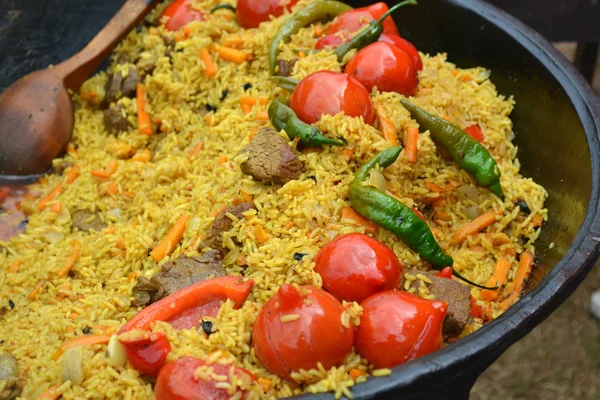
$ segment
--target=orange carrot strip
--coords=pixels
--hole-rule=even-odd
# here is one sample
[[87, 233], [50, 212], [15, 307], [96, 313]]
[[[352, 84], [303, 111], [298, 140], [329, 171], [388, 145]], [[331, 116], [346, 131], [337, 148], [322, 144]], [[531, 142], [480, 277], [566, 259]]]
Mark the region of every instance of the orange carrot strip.
[[519, 264], [514, 281], [510, 288], [508, 289], [509, 295], [502, 300], [500, 307], [505, 310], [512, 306], [514, 302], [520, 295], [532, 271], [534, 260], [534, 256], [530, 252], [526, 251], [521, 254]]
[[541, 227], [544, 221], [542, 216], [538, 214], [537, 214], [532, 217], [531, 222], [534, 227]]
[[444, 188], [434, 183], [430, 182], [425, 182], [425, 185], [430, 191], [439, 193], [444, 192]]
[[91, 175], [103, 179], [107, 179], [111, 177], [117, 170], [118, 168], [118, 164], [116, 160], [110, 160], [104, 170], [100, 171], [101, 170], [94, 170], [90, 171]]
[[61, 350], [64, 351], [70, 348], [78, 346], [83, 346], [101, 344], [107, 344], [110, 340], [112, 336], [106, 335], [90, 335], [88, 336], [83, 336], [72, 339], [63, 343], [60, 347]]
[[31, 301], [35, 300], [40, 292], [42, 288], [45, 283], [45, 280], [40, 280], [36, 286], [33, 291], [28, 294], [27, 299]]
[[78, 165], [74, 165], [70, 170], [67, 175], [65, 179], [66, 184], [70, 184], [79, 176], [80, 172], [80, 168]]
[[137, 279], [139, 276], [139, 274], [135, 272], [131, 271], [129, 275], [127, 281], [128, 283], [135, 279]]
[[166, 256], [170, 254], [182, 238], [186, 228], [186, 224], [190, 217], [186, 215], [183, 215], [177, 220], [175, 224], [171, 229], [152, 251], [151, 250], [150, 256], [157, 262], [161, 260]]
[[268, 113], [265, 111], [260, 111], [262, 112], [258, 112], [256, 118], [259, 120], [268, 121], [269, 119]]
[[265, 229], [260, 225], [256, 225], [254, 231], [255, 236], [258, 243], [265, 243], [269, 238], [269, 236]]
[[488, 289], [482, 290], [481, 295], [485, 300], [492, 301], [498, 296], [500, 289], [505, 283], [507, 279], [511, 266], [510, 262], [508, 261], [506, 257], [504, 257], [498, 260], [494, 271], [491, 277], [487, 282], [486, 286], [491, 287], [498, 286], [498, 290], [490, 290]]
[[217, 45], [213, 45], [214, 49], [219, 55], [224, 60], [240, 64], [247, 60], [248, 56], [245, 52], [229, 47]]
[[145, 106], [144, 89], [142, 84], [138, 82], [136, 89], [137, 98], [138, 120], [138, 128], [140, 132], [148, 136], [152, 135], [153, 133], [151, 122], [149, 115], [145, 110]]
[[228, 157], [223, 155], [218, 158], [217, 165], [222, 165], [228, 161]]
[[8, 272], [11, 273], [17, 273], [21, 264], [21, 262], [20, 260], [16, 260], [10, 264], [8, 268]]
[[54, 385], [52, 386], [51, 386], [40, 395], [40, 399], [43, 400], [55, 400], [59, 399], [62, 395], [58, 393], [57, 394], [58, 385]]
[[150, 150], [145, 148], [142, 152], [138, 153], [129, 160], [133, 161], [148, 162], [152, 160], [152, 154]]
[[378, 105], [377, 110], [377, 117], [379, 128], [382, 132], [385, 139], [389, 141], [393, 146], [398, 146], [398, 141], [396, 131], [393, 123], [390, 118], [387, 117], [381, 105]]
[[362, 376], [366, 375], [366, 371], [355, 368], [352, 368], [349, 373], [351, 378], [354, 380], [355, 380], [361, 376]]
[[53, 203], [50, 209], [53, 213], [60, 214], [60, 213], [62, 209], [62, 205], [60, 201], [56, 201], [58, 202]]
[[203, 142], [199, 142], [194, 148], [191, 153], [192, 156], [194, 156], [198, 154], [203, 148], [204, 147], [204, 143]]
[[216, 75], [217, 71], [217, 69], [207, 49], [205, 48], [204, 48], [200, 50], [200, 57], [205, 67], [205, 74], [208, 78], [212, 78]]
[[357, 225], [364, 227], [366, 231], [372, 233], [376, 233], [377, 229], [377, 225], [372, 222], [366, 218], [359, 214], [351, 207], [345, 207], [342, 212], [342, 219], [348, 219], [352, 220], [357, 223]]
[[247, 114], [251, 112], [252, 110], [252, 106], [247, 104], [242, 104], [241, 107], [244, 113]]
[[261, 387], [265, 393], [269, 391], [271, 387], [272, 381], [269, 379], [261, 377], [260, 376], [257, 380], [258, 383]]
[[496, 221], [497, 212], [492, 210], [483, 214], [469, 222], [460, 227], [453, 235], [451, 239], [451, 245], [457, 245], [463, 242], [468, 236], [481, 231], [491, 225]]
[[349, 160], [353, 158], [354, 152], [353, 150], [348, 148], [345, 148], [340, 151], [341, 155], [346, 156]]
[[243, 190], [240, 190], [240, 194], [244, 201], [248, 203], [252, 203], [253, 199], [253, 195]]
[[60, 183], [55, 187], [45, 196], [38, 202], [37, 207], [39, 211], [43, 211], [46, 207], [48, 203], [49, 202], [53, 200], [57, 195], [59, 195], [62, 189], [62, 183]]
[[223, 39], [221, 43], [222, 46], [234, 48], [241, 48], [244, 43], [244, 41], [242, 37], [235, 35], [230, 35]]
[[260, 98], [244, 96], [240, 99], [240, 103], [242, 104], [246, 104], [251, 106], [260, 105], [266, 105], [268, 102], [268, 98]]
[[323, 32], [323, 28], [319, 25], [315, 25], [314, 28], [314, 37], [318, 37], [322, 36]]
[[405, 148], [405, 152], [406, 160], [411, 163], [415, 163], [417, 159], [417, 145], [418, 141], [419, 133], [418, 129], [413, 127], [408, 127], [406, 135]]
[[79, 257], [80, 251], [80, 246], [79, 242], [75, 241], [72, 241], [72, 253], [65, 264], [59, 271], [57, 275], [60, 277], [65, 277], [69, 272], [75, 264]]
[[118, 185], [114, 183], [110, 185], [109, 185], [107, 189], [106, 188], [106, 193], [115, 195], [116, 194], [118, 193]]

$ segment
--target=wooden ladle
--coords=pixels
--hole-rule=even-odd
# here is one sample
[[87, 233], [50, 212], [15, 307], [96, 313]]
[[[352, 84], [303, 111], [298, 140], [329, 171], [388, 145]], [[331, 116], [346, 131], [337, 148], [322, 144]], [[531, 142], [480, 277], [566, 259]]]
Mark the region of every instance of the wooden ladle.
[[74, 123], [73, 108], [67, 89], [77, 91], [85, 81], [108, 56], [117, 44], [143, 19], [159, 0], [127, 0], [121, 9], [88, 45], [76, 55], [54, 67], [34, 72], [20, 79], [14, 83], [0, 95], [0, 180], [25, 180], [25, 177], [46, 172], [54, 158], [63, 154], [71, 137]]

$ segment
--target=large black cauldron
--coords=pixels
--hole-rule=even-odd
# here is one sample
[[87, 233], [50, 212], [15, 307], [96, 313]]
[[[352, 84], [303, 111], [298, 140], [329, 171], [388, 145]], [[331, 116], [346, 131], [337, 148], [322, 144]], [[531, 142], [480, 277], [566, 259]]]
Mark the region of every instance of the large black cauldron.
[[[540, 264], [529, 287], [529, 294], [500, 318], [472, 335], [436, 353], [396, 368], [390, 377], [371, 379], [353, 389], [356, 398], [449, 399], [466, 398], [477, 377], [511, 345], [530, 331], [562, 303], [586, 276], [598, 256], [600, 245], [599, 189], [600, 185], [600, 102], [578, 73], [548, 42], [513, 18], [493, 7], [476, 0], [419, 0], [420, 6], [404, 9], [398, 13], [397, 21], [401, 34], [426, 53], [447, 52], [450, 60], [462, 67], [483, 66], [493, 70], [491, 77], [501, 94], [515, 96], [517, 105], [512, 115], [523, 173], [545, 186], [548, 191], [549, 222], [545, 225], [537, 246]], [[124, 0], [0, 0], [0, 90], [26, 73], [66, 59], [85, 45], [119, 8]], [[347, 1], [354, 6], [365, 6], [369, 1]], [[329, 394], [318, 398], [331, 398]]]

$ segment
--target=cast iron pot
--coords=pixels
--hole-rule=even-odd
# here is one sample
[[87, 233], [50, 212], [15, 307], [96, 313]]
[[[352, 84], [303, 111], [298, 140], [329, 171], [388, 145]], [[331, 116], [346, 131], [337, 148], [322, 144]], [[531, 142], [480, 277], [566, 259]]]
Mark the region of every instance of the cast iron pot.
[[[501, 317], [468, 337], [437, 352], [394, 369], [390, 376], [370, 380], [352, 388], [356, 398], [449, 399], [467, 398], [476, 378], [511, 345], [524, 336], [560, 305], [575, 289], [594, 265], [600, 251], [600, 219], [598, 193], [600, 185], [599, 156], [600, 102], [576, 70], [543, 38], [505, 13], [478, 0], [419, 0], [420, 6], [400, 10], [395, 17], [401, 34], [426, 53], [447, 52], [450, 60], [461, 67], [483, 66], [492, 70], [491, 78], [501, 94], [515, 97], [516, 107], [512, 116], [523, 174], [543, 185], [548, 191], [549, 218], [536, 245], [540, 267], [535, 270], [525, 297]], [[0, 0], [0, 11], [16, 10], [21, 12], [0, 20], [0, 89], [25, 74], [65, 59], [84, 46], [120, 7], [121, 0]], [[353, 7], [364, 6], [370, 1], [348, 1]], [[331, 398], [330, 394], [313, 398]]]

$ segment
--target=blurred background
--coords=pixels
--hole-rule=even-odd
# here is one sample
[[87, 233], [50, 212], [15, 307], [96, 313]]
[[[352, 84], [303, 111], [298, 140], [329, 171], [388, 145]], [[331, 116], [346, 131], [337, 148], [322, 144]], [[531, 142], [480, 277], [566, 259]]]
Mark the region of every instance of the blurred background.
[[[600, 264], [596, 266], [574, 294], [555, 312], [527, 336], [512, 347], [481, 376], [472, 391], [471, 400], [504, 399], [600, 400], [600, 322], [588, 314], [588, 306], [591, 294], [600, 288]], [[490, 0], [490, 2], [510, 13], [535, 29], [552, 42], [578, 69], [600, 96], [600, 59], [598, 50], [600, 42], [600, 0]]]

